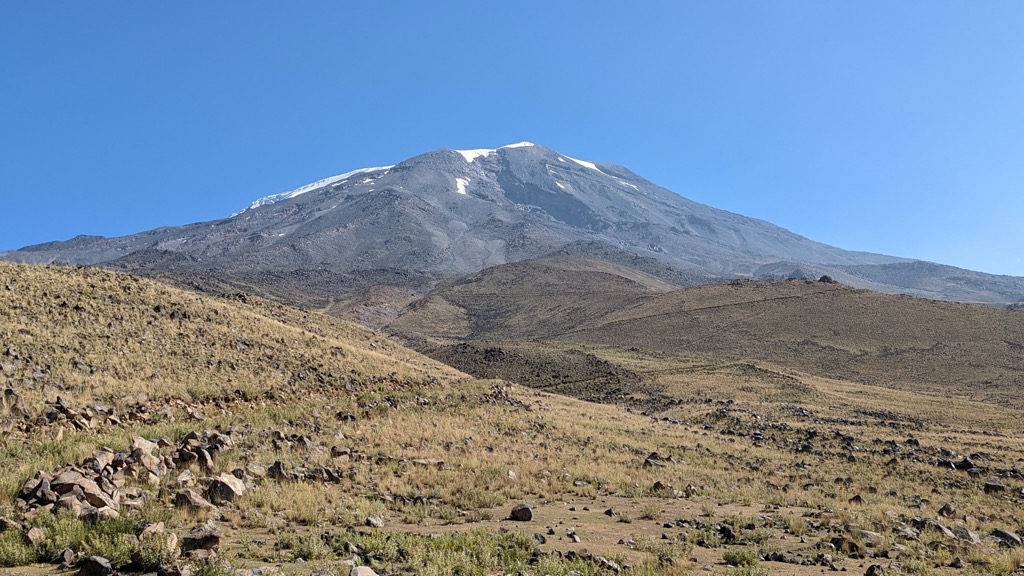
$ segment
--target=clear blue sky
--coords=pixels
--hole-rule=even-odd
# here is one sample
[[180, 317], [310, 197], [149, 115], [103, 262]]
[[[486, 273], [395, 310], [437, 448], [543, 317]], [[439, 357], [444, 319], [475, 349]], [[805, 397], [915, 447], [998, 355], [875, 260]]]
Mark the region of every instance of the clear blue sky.
[[526, 139], [579, 158], [622, 164], [650, 180], [700, 202], [774, 222], [811, 238], [842, 247], [924, 259], [995, 273], [1024, 275], [1024, 2], [859, 1], [571, 2], [348, 2], [334, 1], [142, 2], [9, 0], [0, 4], [0, 250], [86, 234], [121, 235], [155, 227], [222, 218], [256, 198], [359, 167], [389, 164], [432, 149], [493, 147]]

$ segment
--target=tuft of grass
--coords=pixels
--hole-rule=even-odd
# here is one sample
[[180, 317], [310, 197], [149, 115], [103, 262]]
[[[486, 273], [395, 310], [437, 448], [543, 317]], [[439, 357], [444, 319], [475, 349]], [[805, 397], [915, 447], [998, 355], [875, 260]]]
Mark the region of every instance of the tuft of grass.
[[727, 564], [733, 566], [756, 566], [759, 562], [757, 549], [754, 547], [741, 547], [729, 548], [723, 552], [723, 561]]
[[641, 507], [640, 514], [640, 518], [646, 520], [657, 520], [661, 515], [661, 510], [657, 503], [647, 503]]
[[[485, 576], [499, 570], [502, 574], [515, 573], [525, 570], [532, 549], [535, 544], [529, 536], [516, 533], [497, 533], [485, 531], [472, 531], [448, 534], [430, 539], [422, 535], [378, 532], [356, 535], [347, 534], [334, 540], [335, 550], [343, 550], [344, 540], [348, 539], [362, 549], [367, 556], [376, 559], [377, 563], [388, 567], [390, 571], [430, 576], [462, 575]], [[551, 573], [568, 573], [560, 570]]]

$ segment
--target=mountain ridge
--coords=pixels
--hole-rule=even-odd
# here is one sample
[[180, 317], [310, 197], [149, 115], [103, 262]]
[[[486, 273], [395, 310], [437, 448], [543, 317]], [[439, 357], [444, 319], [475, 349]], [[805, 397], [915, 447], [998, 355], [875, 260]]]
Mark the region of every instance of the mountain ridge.
[[[135, 272], [145, 274], [189, 274], [213, 271], [229, 275], [292, 270], [328, 270], [340, 273], [386, 269], [403, 270], [440, 280], [502, 264], [541, 257], [570, 245], [589, 242], [602, 243], [643, 257], [657, 259], [687, 273], [713, 278], [836, 275], [855, 287], [946, 299], [1006, 304], [1024, 300], [1024, 279], [921, 267], [913, 260], [880, 254], [848, 251], [808, 239], [771, 223], [699, 204], [614, 164], [577, 159], [536, 144], [523, 142], [492, 149], [454, 150], [445, 148], [421, 154], [388, 167], [357, 169], [285, 192], [262, 197], [228, 218], [179, 226], [164, 227], [118, 238], [79, 236], [64, 242], [51, 242], [0, 253], [0, 259], [29, 263], [62, 263], [122, 267], [122, 259], [129, 259]], [[138, 256], [147, 254], [164, 254], [150, 262]]]

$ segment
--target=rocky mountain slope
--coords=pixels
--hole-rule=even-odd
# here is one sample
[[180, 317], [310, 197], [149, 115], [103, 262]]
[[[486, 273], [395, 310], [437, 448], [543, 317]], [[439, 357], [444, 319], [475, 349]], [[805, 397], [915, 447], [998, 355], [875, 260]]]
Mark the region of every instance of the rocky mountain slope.
[[652, 183], [622, 167], [575, 159], [538, 145], [520, 143], [491, 150], [436, 150], [390, 166], [357, 170], [316, 182], [293, 191], [264, 197], [234, 215], [221, 220], [153, 230], [119, 238], [81, 237], [0, 253], [0, 259], [31, 263], [101, 264], [145, 274], [211, 274], [229, 285], [252, 285], [251, 278], [272, 282], [291, 273], [333, 275], [332, 284], [344, 292], [365, 289], [385, 275], [384, 285], [419, 288], [495, 265], [538, 257], [569, 246], [603, 246], [663, 262], [694, 277], [779, 277], [832, 275], [853, 286], [946, 299], [1006, 303], [1024, 300], [1024, 279], [995, 276], [927, 265], [896, 257], [848, 251], [818, 243], [771, 224], [696, 203]]

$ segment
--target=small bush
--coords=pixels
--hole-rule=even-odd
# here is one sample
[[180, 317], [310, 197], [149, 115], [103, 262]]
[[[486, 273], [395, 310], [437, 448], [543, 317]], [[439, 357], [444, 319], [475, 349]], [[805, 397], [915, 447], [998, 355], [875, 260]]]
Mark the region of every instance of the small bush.
[[705, 548], [719, 548], [722, 544], [721, 535], [715, 530], [709, 527], [708, 527], [693, 531], [688, 539], [693, 541], [697, 546]]
[[330, 556], [333, 552], [330, 546], [328, 546], [318, 534], [311, 532], [300, 533], [290, 532], [281, 535], [278, 539], [277, 545], [280, 549], [289, 551], [295, 559], [311, 560], [320, 559]]
[[5, 567], [11, 567], [29, 564], [35, 561], [36, 557], [34, 549], [24, 543], [22, 534], [16, 530], [10, 530], [0, 534], [0, 566]]
[[189, 566], [191, 567], [193, 576], [234, 576], [234, 571], [230, 565], [224, 562], [215, 561], [213, 562], [204, 562], [190, 563]]
[[734, 566], [755, 566], [758, 562], [757, 550], [746, 546], [746, 548], [732, 548], [728, 549], [723, 552], [723, 559], [725, 563]]
[[163, 566], [172, 564], [178, 557], [178, 549], [168, 546], [168, 534], [160, 534], [148, 534], [140, 538], [137, 556], [133, 557], [144, 570], [156, 570]]
[[769, 540], [774, 535], [774, 531], [773, 529], [765, 527], [744, 531], [742, 535], [742, 539], [751, 544], [763, 544]]

